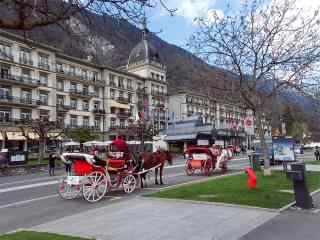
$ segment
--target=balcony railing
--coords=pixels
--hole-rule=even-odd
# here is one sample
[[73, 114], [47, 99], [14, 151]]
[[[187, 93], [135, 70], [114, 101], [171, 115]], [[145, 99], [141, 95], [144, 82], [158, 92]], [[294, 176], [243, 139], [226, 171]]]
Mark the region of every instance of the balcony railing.
[[106, 114], [105, 110], [103, 109], [96, 108], [95, 110], [94, 108], [92, 112], [96, 114]]
[[9, 95], [0, 95], [0, 102], [3, 103], [12, 103], [16, 104], [33, 105], [41, 105], [41, 102], [38, 100], [33, 99], [29, 98], [24, 98], [16, 97]]
[[71, 108], [71, 106], [63, 104], [57, 104], [56, 106], [58, 111], [69, 111]]
[[33, 66], [33, 62], [31, 58], [27, 58], [21, 57], [20, 56], [19, 61], [21, 64], [29, 65]]
[[122, 97], [118, 97], [117, 100], [119, 103], [130, 103], [129, 98]]
[[73, 124], [69, 124], [65, 125], [65, 128], [70, 129], [84, 129], [93, 130], [97, 130], [97, 126], [93, 125]]
[[15, 83], [19, 83], [20, 84], [34, 86], [34, 87], [41, 86], [47, 86], [47, 83], [42, 81], [39, 79], [37, 79], [25, 76], [20, 76], [9, 74], [1, 74], [0, 76], [0, 80], [11, 81]]
[[132, 115], [131, 114], [130, 112], [120, 112], [116, 113], [117, 117], [120, 118], [128, 118]]
[[129, 126], [117, 125], [113, 125], [115, 126], [110, 126], [110, 128], [108, 129], [112, 130], [125, 129], [129, 128], [127, 127]]
[[97, 94], [92, 92], [86, 91], [75, 89], [71, 89], [68, 91], [72, 94], [78, 95], [84, 97], [95, 97], [96, 95]]
[[13, 55], [11, 53], [7, 53], [3, 52], [0, 51], [0, 59], [8, 61], [13, 61], [14, 59]]
[[45, 63], [39, 62], [38, 65], [39, 68], [46, 70], [50, 70], [50, 65], [47, 63]]

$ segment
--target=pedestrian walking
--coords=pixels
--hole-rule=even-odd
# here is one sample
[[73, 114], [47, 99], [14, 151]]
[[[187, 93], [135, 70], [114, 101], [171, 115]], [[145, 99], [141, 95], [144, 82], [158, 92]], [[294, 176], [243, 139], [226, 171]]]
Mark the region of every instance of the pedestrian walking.
[[51, 153], [49, 156], [49, 174], [50, 176], [54, 176], [55, 174], [55, 165], [56, 155]]
[[316, 160], [320, 160], [320, 151], [318, 146], [316, 146], [315, 149], [314, 153], [315, 157]]

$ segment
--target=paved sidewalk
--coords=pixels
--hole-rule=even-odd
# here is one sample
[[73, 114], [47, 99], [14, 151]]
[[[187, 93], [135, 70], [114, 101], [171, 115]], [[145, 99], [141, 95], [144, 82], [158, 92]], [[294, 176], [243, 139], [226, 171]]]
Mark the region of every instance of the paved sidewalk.
[[34, 230], [51, 232], [86, 237], [94, 237], [101, 240], [125, 240], [129, 239], [136, 240], [164, 240], [179, 240], [183, 239], [192, 240], [235, 240], [269, 220], [277, 215], [275, 212], [253, 209], [220, 206], [209, 204], [198, 204], [194, 203], [178, 202], [137, 197], [133, 199], [120, 202], [96, 209], [37, 226]]
[[320, 220], [320, 194], [316, 194], [318, 195], [313, 196], [314, 203], [317, 209], [309, 210], [298, 210], [290, 209], [282, 214], [277, 216], [244, 236], [239, 240], [272, 240], [276, 239], [287, 240], [319, 240], [320, 238], [319, 226]]

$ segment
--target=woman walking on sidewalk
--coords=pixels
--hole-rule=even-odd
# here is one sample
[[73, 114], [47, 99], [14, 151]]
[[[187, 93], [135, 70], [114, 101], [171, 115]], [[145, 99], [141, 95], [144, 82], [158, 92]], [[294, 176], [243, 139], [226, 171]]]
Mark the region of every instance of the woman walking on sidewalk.
[[54, 176], [55, 174], [55, 163], [56, 157], [55, 155], [51, 153], [49, 156], [49, 174], [50, 176]]

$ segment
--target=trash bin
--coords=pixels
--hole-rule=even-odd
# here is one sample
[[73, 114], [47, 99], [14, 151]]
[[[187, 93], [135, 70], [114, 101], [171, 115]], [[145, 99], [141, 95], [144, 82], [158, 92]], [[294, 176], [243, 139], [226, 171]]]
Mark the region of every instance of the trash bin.
[[261, 169], [260, 158], [260, 154], [256, 153], [251, 153], [253, 154], [249, 155], [250, 163], [251, 166], [254, 171], [260, 171]]
[[289, 179], [292, 180], [294, 189], [295, 196], [296, 206], [301, 208], [304, 209], [311, 209], [313, 206], [313, 200], [309, 192], [308, 186], [306, 180], [305, 174], [306, 170], [305, 165], [304, 163], [293, 163], [289, 165], [289, 168], [286, 168], [286, 174]]

